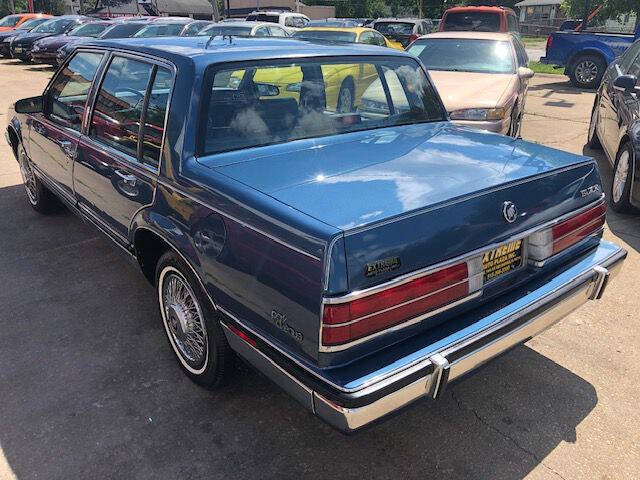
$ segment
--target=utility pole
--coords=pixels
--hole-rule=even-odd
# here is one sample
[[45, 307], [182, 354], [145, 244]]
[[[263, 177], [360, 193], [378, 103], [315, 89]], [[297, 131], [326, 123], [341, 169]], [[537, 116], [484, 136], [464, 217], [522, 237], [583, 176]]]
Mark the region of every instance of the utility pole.
[[212, 9], [213, 21], [218, 22], [220, 18], [220, 13], [218, 7], [217, 0], [211, 0]]
[[229, 12], [231, 11], [230, 6], [230, 0], [227, 0], [227, 6], [226, 11], [227, 9], [226, 18], [230, 18], [231, 13]]
[[419, 14], [418, 18], [422, 19], [423, 17], [423, 0], [419, 0], [418, 5], [419, 3]]
[[15, 5], [14, 0], [9, 0], [9, 9], [12, 14], [15, 14]]

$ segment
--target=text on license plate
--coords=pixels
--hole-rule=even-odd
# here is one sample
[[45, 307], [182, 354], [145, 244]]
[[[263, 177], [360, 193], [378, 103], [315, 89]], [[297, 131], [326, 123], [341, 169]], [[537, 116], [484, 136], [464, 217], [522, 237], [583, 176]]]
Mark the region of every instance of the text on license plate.
[[485, 252], [482, 259], [484, 278], [484, 282], [487, 282], [516, 269], [522, 265], [522, 239], [507, 243], [492, 250]]

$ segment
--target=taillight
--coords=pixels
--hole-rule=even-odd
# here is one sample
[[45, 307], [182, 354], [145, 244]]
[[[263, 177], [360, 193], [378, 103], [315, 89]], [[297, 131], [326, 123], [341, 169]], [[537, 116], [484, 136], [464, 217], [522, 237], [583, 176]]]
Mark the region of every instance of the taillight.
[[553, 42], [553, 36], [551, 33], [547, 38], [546, 45], [546, 47], [547, 55], [549, 50], [552, 46]]
[[569, 218], [547, 229], [535, 233], [529, 236], [528, 245], [528, 258], [536, 262], [541, 262], [575, 244], [594, 233], [600, 231], [604, 225], [605, 221], [606, 206], [603, 202], [583, 212]]
[[417, 321], [439, 312], [444, 308], [468, 299], [482, 288], [483, 283], [482, 256], [404, 281], [396, 286], [360, 296], [356, 294], [354, 299], [332, 304], [330, 299], [323, 306], [322, 345], [330, 347], [348, 344], [410, 320]]
[[409, 38], [409, 44], [410, 44], [419, 38], [419, 35], [415, 34], [411, 34]]

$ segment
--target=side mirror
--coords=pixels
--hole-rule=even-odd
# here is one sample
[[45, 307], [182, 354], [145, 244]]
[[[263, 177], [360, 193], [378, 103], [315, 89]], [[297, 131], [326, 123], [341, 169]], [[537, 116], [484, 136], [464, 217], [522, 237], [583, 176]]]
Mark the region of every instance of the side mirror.
[[519, 77], [524, 79], [528, 79], [532, 78], [535, 74], [535, 72], [529, 68], [525, 67], [519, 67], [518, 70], [518, 75]]
[[638, 82], [638, 78], [634, 75], [620, 75], [614, 80], [613, 85], [614, 89], [622, 92], [633, 93], [636, 91], [636, 86]]
[[264, 97], [274, 97], [280, 95], [280, 91], [278, 87], [274, 85], [262, 83], [257, 83], [256, 85], [258, 92], [259, 96]]
[[15, 104], [14, 109], [16, 113], [27, 114], [41, 113], [43, 110], [43, 96], [37, 96], [18, 100]]

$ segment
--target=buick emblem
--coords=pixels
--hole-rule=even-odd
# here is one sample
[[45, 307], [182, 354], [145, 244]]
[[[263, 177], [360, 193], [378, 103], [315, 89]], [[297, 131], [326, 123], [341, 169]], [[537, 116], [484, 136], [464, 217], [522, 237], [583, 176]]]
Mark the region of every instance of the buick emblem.
[[511, 223], [515, 222], [518, 216], [518, 211], [516, 205], [509, 201], [503, 202], [503, 207], [502, 211], [504, 217], [507, 222]]

